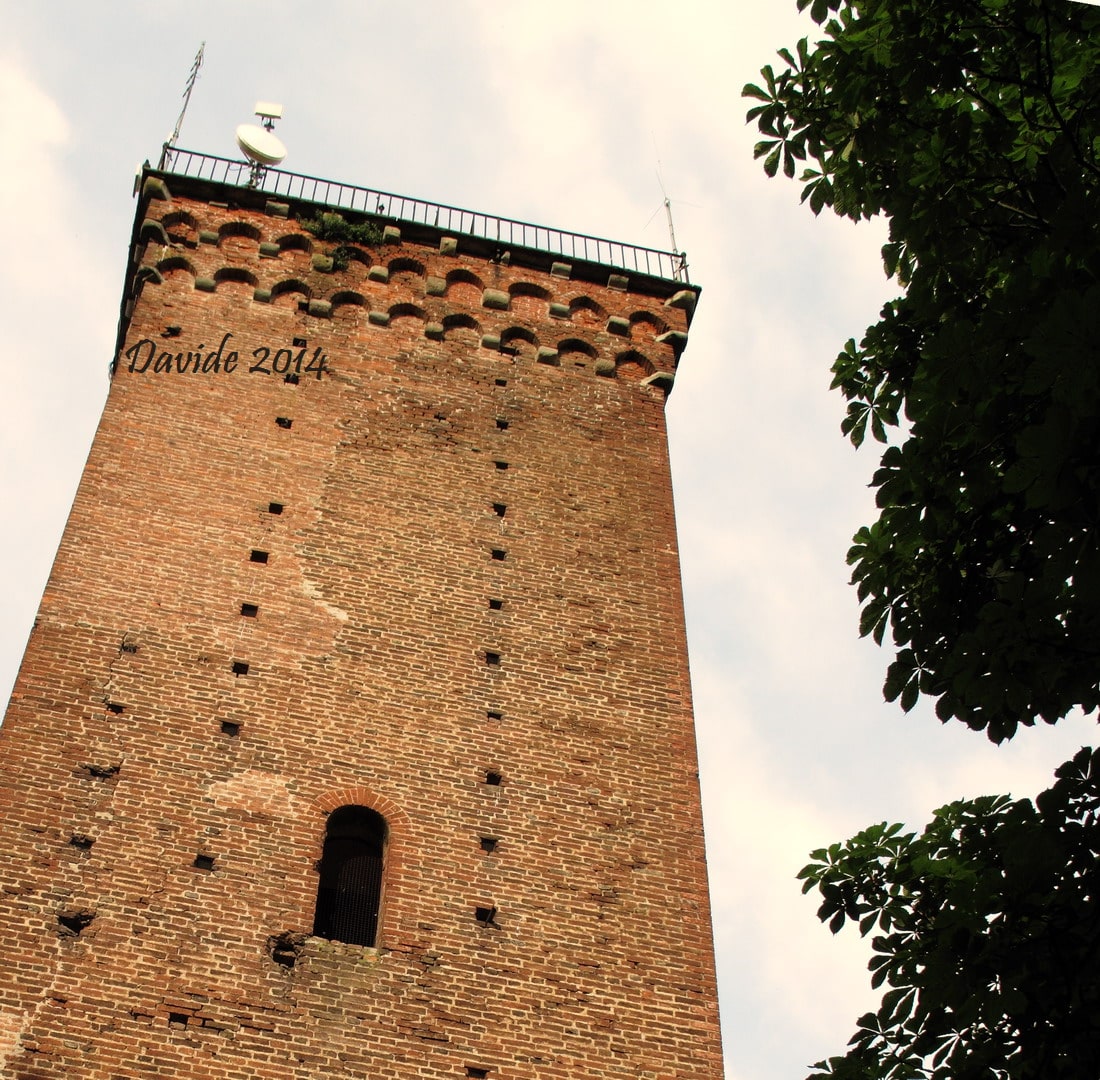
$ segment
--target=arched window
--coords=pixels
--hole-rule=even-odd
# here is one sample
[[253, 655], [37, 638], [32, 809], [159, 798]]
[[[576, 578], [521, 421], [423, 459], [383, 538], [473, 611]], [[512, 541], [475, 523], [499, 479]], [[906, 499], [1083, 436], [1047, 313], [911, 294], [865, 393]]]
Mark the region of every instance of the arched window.
[[346, 943], [375, 946], [381, 896], [383, 860], [387, 831], [385, 819], [374, 810], [359, 805], [346, 805], [335, 810], [329, 815], [319, 871], [320, 877], [315, 914], [314, 935]]

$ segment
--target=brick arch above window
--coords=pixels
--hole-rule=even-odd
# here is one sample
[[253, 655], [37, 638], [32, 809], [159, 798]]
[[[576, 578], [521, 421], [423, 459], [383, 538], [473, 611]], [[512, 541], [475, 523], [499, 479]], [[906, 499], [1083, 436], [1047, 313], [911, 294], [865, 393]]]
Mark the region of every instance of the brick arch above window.
[[360, 805], [376, 811], [387, 820], [392, 833], [404, 833], [408, 825], [408, 816], [393, 800], [379, 795], [371, 789], [363, 786], [350, 786], [323, 793], [313, 800], [313, 807], [317, 813], [326, 816], [334, 810], [345, 805]]

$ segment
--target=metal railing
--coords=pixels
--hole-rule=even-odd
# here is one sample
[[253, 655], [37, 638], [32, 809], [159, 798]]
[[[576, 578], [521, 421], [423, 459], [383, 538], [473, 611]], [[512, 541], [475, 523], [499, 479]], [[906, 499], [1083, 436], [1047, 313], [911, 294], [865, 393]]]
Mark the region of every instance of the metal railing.
[[670, 280], [688, 282], [685, 254], [652, 249], [499, 217], [353, 185], [349, 185], [173, 147], [164, 146], [158, 171], [257, 190], [282, 198], [303, 200], [330, 207], [438, 228], [446, 232], [463, 234], [493, 241], [505, 247], [522, 247], [561, 256], [565, 259], [580, 260]]

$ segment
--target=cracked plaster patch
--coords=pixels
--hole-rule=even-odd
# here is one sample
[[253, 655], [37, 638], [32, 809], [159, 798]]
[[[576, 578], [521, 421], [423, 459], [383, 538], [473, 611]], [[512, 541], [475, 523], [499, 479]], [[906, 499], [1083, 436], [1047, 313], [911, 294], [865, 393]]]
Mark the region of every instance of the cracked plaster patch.
[[349, 616], [347, 611], [325, 601], [321, 589], [311, 582], [303, 579], [302, 586], [303, 593], [319, 605], [324, 610], [333, 617], [343, 622], [347, 621]]

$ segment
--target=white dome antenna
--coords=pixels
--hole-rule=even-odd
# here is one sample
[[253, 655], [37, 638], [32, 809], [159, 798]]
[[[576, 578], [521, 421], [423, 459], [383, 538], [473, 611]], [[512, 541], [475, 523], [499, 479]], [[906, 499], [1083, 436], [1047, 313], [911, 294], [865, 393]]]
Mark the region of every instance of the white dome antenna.
[[238, 146], [250, 163], [249, 187], [258, 187], [268, 167], [279, 165], [285, 158], [288, 151], [281, 140], [273, 134], [274, 121], [282, 117], [283, 105], [270, 102], [257, 101], [254, 110], [255, 114], [261, 118], [261, 124], [240, 124], [235, 133]]

